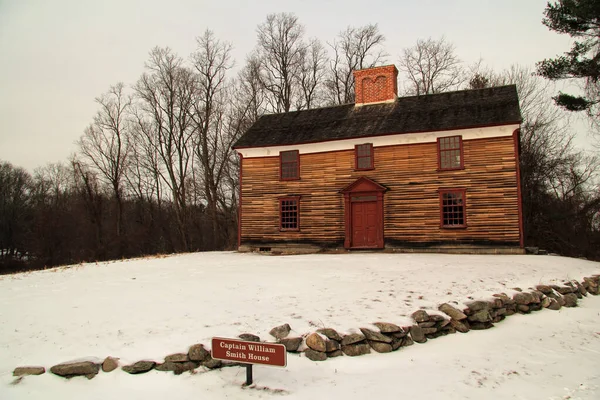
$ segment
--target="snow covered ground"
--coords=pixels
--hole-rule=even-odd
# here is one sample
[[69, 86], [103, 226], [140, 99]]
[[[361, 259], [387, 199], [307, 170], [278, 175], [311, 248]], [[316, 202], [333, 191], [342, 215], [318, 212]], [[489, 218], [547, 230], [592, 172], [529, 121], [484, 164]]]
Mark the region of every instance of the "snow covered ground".
[[201, 253], [178, 256], [76, 266], [0, 277], [0, 399], [129, 398], [159, 399], [170, 393], [180, 398], [267, 398], [276, 397], [324, 399], [400, 395], [420, 399], [462, 398], [535, 399], [600, 399], [600, 296], [582, 299], [579, 308], [511, 316], [491, 330], [450, 335], [389, 354], [373, 354], [356, 358], [342, 357], [318, 363], [290, 354], [286, 369], [255, 366], [255, 388], [241, 388], [245, 372], [238, 367], [178, 376], [156, 371], [136, 377], [120, 371], [99, 375], [91, 381], [83, 378], [65, 380], [48, 373], [11, 385], [13, 368], [23, 365], [52, 365], [75, 358], [117, 356], [125, 363], [145, 359], [161, 360], [167, 354], [186, 351], [189, 345], [200, 342], [209, 345], [211, 336], [234, 337], [243, 332], [257, 333], [264, 340], [271, 340], [268, 330], [287, 321], [298, 335], [323, 327], [332, 327], [344, 333], [378, 320], [407, 325], [409, 314], [420, 308], [436, 310], [439, 303], [482, 298], [517, 286], [522, 288], [600, 273], [600, 263], [552, 256], [521, 256], [393, 254], [372, 253], [275, 257], [232, 253]]

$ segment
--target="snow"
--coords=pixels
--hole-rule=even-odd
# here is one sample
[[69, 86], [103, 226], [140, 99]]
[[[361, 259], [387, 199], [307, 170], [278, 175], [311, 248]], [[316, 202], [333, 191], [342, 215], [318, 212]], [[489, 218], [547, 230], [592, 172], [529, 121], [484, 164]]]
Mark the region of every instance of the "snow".
[[492, 329], [447, 336], [389, 354], [373, 354], [356, 358], [342, 357], [319, 363], [291, 354], [286, 369], [255, 366], [255, 388], [241, 388], [246, 372], [238, 367], [178, 376], [158, 371], [135, 377], [120, 371], [99, 375], [90, 381], [84, 378], [65, 380], [49, 373], [25, 379], [12, 386], [12, 371], [16, 366], [35, 365], [51, 366], [72, 359], [112, 356], [120, 357], [124, 363], [147, 359], [159, 361], [168, 354], [185, 351], [194, 342], [209, 346], [211, 336], [234, 337], [245, 332], [257, 334], [264, 340], [271, 340], [268, 330], [287, 321], [298, 335], [328, 326], [345, 333], [381, 320], [407, 326], [410, 314], [420, 308], [433, 312], [442, 302], [463, 303], [516, 287], [527, 288], [541, 283], [550, 284], [600, 273], [600, 264], [583, 260], [549, 256], [409, 254], [362, 253], [333, 255], [271, 256], [219, 252], [81, 265], [0, 277], [0, 399], [120, 398], [124, 392], [153, 400], [172, 392], [183, 398], [266, 398], [283, 396], [294, 399], [387, 396], [394, 392], [420, 399], [442, 398], [549, 399], [600, 399], [600, 296], [584, 298], [579, 308], [511, 316]]

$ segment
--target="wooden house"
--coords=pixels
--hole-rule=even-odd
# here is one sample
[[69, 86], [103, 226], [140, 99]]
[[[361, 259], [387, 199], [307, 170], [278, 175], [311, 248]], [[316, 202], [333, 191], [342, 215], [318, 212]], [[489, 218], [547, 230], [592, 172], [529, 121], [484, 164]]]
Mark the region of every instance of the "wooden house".
[[263, 116], [241, 137], [234, 147], [241, 157], [239, 251], [266, 250], [294, 251], [328, 249], [393, 249], [409, 251], [484, 252], [522, 253], [523, 245], [519, 167], [519, 128], [521, 120], [517, 93], [515, 85], [397, 98], [397, 69], [390, 65], [355, 72], [356, 103]]

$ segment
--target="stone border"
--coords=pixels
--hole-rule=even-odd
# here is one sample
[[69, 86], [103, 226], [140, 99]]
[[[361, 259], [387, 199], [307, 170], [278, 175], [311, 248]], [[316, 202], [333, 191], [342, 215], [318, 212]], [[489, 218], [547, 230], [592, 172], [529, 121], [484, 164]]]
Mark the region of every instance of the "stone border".
[[[579, 299], [588, 294], [596, 295], [600, 294], [600, 273], [589, 277], [584, 277], [582, 283], [575, 280], [563, 282], [563, 286], [553, 285], [538, 285], [525, 291], [514, 287], [516, 293], [511, 297], [504, 293], [499, 293], [486, 300], [475, 300], [464, 303], [467, 307], [461, 310], [447, 303], [441, 304], [438, 308], [441, 314], [429, 314], [424, 310], [418, 310], [411, 315], [414, 321], [414, 325], [401, 327], [392, 323], [382, 322], [373, 323], [379, 331], [368, 328], [359, 328], [360, 332], [342, 335], [332, 328], [325, 328], [297, 337], [289, 337], [291, 330], [290, 324], [286, 324], [273, 328], [270, 333], [277, 341], [285, 346], [288, 353], [302, 353], [311, 360], [320, 361], [339, 356], [357, 356], [367, 354], [372, 350], [379, 353], [388, 353], [416, 343], [424, 343], [432, 339], [457, 332], [466, 333], [472, 330], [488, 329], [508, 316], [518, 313], [525, 314], [543, 309], [558, 310], [562, 307], [576, 307]], [[122, 370], [130, 374], [140, 374], [151, 370], [170, 371], [177, 375], [187, 371], [194, 373], [195, 369], [201, 366], [211, 369], [242, 365], [240, 363], [214, 360], [203, 344], [193, 344], [186, 353], [177, 353], [166, 356], [163, 363], [145, 360], [121, 366], [118, 358], [108, 357], [101, 363], [93, 361], [73, 361], [52, 366], [50, 370], [53, 374], [67, 378], [78, 376], [86, 376], [89, 380], [96, 376], [100, 369], [106, 373], [116, 370], [120, 365]], [[44, 374], [46, 370], [41, 366], [20, 366], [12, 372], [19, 382], [24, 376]], [[241, 340], [261, 342], [259, 337], [249, 333], [238, 335]]]

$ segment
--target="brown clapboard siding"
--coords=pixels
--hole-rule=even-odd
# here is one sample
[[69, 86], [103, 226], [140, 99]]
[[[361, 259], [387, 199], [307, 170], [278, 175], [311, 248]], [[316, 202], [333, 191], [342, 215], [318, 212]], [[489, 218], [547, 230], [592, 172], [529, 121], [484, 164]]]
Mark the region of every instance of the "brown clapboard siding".
[[[443, 242], [469, 243], [480, 242], [519, 244], [518, 200], [513, 137], [464, 140], [464, 170], [438, 171], [436, 143], [374, 147], [374, 170], [354, 171], [354, 150], [307, 154], [300, 154], [300, 181], [279, 181], [279, 157], [243, 158], [242, 196], [243, 200], [241, 242], [260, 242], [297, 241], [330, 244], [344, 242], [344, 197], [338, 192], [360, 177], [365, 176], [389, 189], [384, 195], [384, 237], [387, 243], [397, 242], [401, 244]], [[440, 209], [438, 189], [466, 188], [467, 229], [440, 229]], [[300, 194], [300, 230], [296, 232], [279, 232], [278, 198]]]

